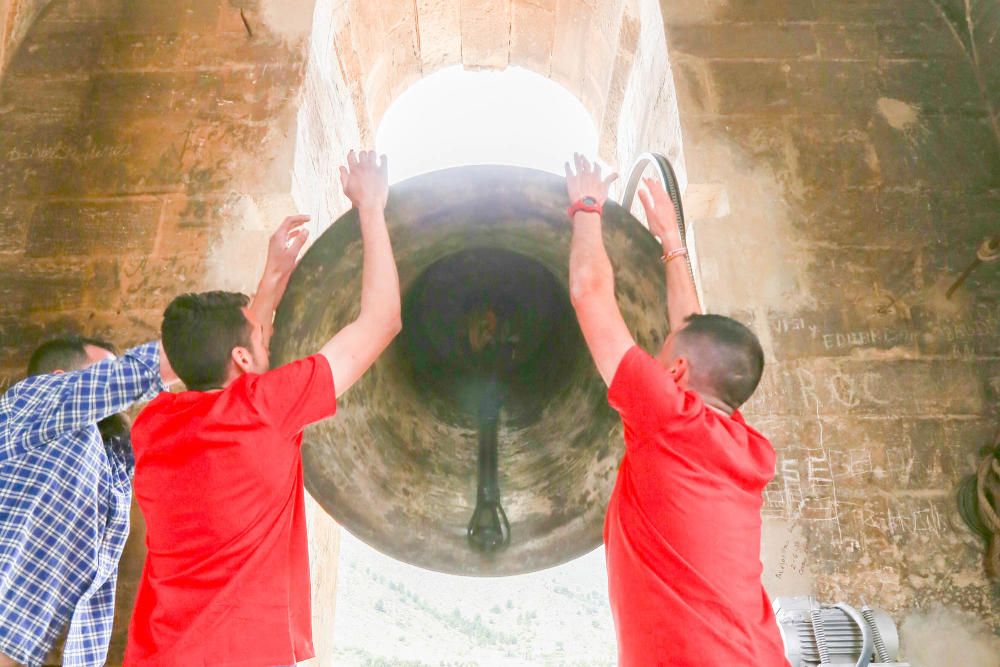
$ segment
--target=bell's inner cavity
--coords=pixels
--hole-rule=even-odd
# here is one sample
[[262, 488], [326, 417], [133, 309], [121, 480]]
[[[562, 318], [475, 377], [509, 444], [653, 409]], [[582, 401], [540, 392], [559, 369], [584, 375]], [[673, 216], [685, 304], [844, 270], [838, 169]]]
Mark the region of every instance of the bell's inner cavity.
[[500, 248], [483, 247], [464, 250], [443, 257], [426, 268], [403, 297], [402, 357], [414, 384], [432, 395], [448, 413], [457, 412], [474, 423], [486, 393], [500, 402], [504, 419], [511, 426], [526, 426], [537, 420], [541, 410], [571, 377], [581, 341], [566, 290], [546, 267], [530, 257]]

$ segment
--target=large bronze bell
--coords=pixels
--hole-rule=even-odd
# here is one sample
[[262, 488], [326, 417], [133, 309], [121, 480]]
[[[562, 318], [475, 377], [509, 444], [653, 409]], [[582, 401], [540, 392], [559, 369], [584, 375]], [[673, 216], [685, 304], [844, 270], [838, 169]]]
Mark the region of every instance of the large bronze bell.
[[[623, 447], [620, 420], [606, 402], [606, 390], [586, 349], [568, 297], [568, 268], [571, 231], [564, 178], [538, 171], [514, 167], [480, 166], [449, 169], [413, 178], [392, 187], [386, 214], [400, 277], [403, 305], [403, 332], [363, 379], [341, 398], [337, 416], [306, 430], [304, 457], [306, 485], [323, 507], [353, 534], [388, 555], [424, 568], [462, 575], [511, 575], [557, 565], [595, 548], [601, 542], [604, 515]], [[276, 318], [271, 360], [275, 366], [314, 352], [334, 333], [357, 316], [363, 252], [356, 212], [350, 211], [329, 228], [307, 252], [294, 273]], [[623, 208], [608, 203], [604, 213], [604, 239], [616, 272], [618, 303], [637, 341], [648, 349], [661, 342], [665, 326], [665, 292], [659, 246], [645, 228]]]

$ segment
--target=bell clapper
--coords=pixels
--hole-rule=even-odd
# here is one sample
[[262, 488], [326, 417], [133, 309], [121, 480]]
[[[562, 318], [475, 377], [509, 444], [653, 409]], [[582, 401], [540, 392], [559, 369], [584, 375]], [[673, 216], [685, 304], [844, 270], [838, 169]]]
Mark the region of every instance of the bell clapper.
[[497, 337], [498, 323], [497, 316], [491, 306], [471, 318], [469, 329], [470, 352], [488, 376], [478, 390], [477, 418], [479, 438], [477, 492], [477, 503], [468, 527], [468, 539], [473, 548], [488, 554], [502, 549], [510, 543], [510, 524], [501, 503], [498, 476], [499, 423], [505, 385], [504, 379], [513, 362], [516, 338], [502, 335], [508, 327], [500, 325], [501, 337]]

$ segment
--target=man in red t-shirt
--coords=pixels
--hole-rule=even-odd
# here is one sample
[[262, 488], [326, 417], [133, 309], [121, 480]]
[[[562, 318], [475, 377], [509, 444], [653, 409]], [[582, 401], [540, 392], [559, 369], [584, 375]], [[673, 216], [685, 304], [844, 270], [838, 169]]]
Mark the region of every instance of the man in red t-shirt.
[[610, 600], [618, 637], [619, 664], [625, 667], [660, 665], [702, 667], [738, 666], [783, 667], [787, 665], [776, 621], [761, 582], [760, 548], [762, 491], [774, 474], [775, 453], [767, 439], [746, 424], [737, 408], [753, 394], [763, 370], [763, 353], [753, 332], [730, 318], [702, 314], [687, 265], [672, 202], [659, 183], [647, 178], [648, 192], [639, 192], [651, 232], [661, 240], [664, 251], [670, 332], [656, 360], [637, 346], [624, 322], [615, 299], [613, 270], [603, 243], [600, 212], [614, 176], [602, 180], [600, 168], [578, 155], [573, 169], [566, 165], [573, 229], [570, 262], [571, 297], [586, 343], [609, 390], [609, 401], [623, 419], [626, 449], [606, 516], [605, 538]]
[[301, 429], [335, 413], [337, 398], [358, 380], [401, 329], [398, 278], [384, 217], [388, 189], [386, 158], [352, 151], [340, 173], [345, 192], [359, 212], [364, 258], [360, 315], [312, 355], [270, 371], [267, 348], [273, 315], [306, 238], [306, 216], [288, 217], [271, 239], [265, 273], [252, 305], [244, 295], [221, 292], [182, 295], [165, 310], [162, 331], [167, 358], [189, 391], [160, 395], [137, 417], [131, 434], [136, 460], [134, 491], [146, 522], [148, 551], [130, 627], [125, 664], [162, 667], [271, 667], [291, 664], [314, 656], [311, 631], [310, 586], [301, 455]]

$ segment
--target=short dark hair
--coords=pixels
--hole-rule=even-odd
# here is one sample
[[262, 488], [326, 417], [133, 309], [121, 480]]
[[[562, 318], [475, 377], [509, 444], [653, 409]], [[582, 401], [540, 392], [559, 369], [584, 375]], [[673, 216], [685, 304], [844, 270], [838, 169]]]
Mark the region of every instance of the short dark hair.
[[189, 293], [176, 297], [165, 310], [161, 330], [163, 347], [172, 368], [190, 390], [220, 389], [225, 380], [232, 350], [238, 346], [249, 347], [251, 327], [243, 311], [249, 303], [249, 297], [240, 293], [217, 291], [200, 293]]
[[92, 346], [104, 349], [118, 356], [118, 350], [114, 345], [104, 340], [76, 335], [71, 335], [51, 339], [40, 345], [33, 353], [30, 358], [27, 369], [27, 375], [32, 376], [50, 373], [58, 370], [70, 371], [82, 369], [87, 361], [86, 346]]
[[750, 329], [734, 319], [719, 315], [693, 314], [686, 319], [686, 326], [679, 331], [675, 339], [674, 355], [687, 357], [690, 361], [691, 388], [709, 394], [735, 409], [747, 401], [758, 386], [764, 367], [764, 355], [758, 339]]

